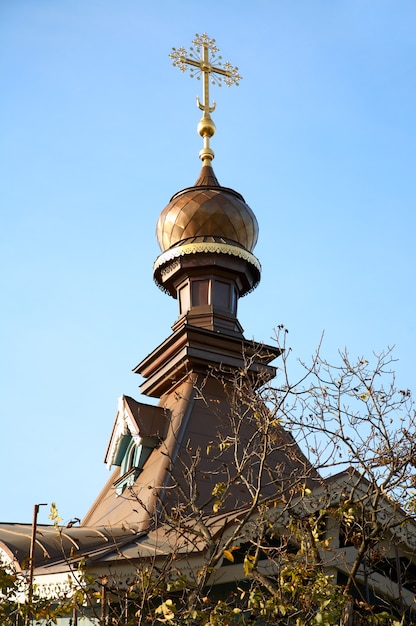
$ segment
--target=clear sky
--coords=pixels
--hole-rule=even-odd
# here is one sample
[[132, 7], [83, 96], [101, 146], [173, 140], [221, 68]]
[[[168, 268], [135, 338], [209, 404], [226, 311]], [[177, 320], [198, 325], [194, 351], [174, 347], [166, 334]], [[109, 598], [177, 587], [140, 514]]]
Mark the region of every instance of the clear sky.
[[[240, 301], [239, 316], [247, 337], [269, 342], [278, 323], [286, 324], [295, 356], [308, 358], [325, 330], [323, 353], [331, 358], [345, 346], [352, 356], [370, 355], [395, 344], [398, 386], [415, 389], [414, 356], [416, 345], [415, 323], [416, 5], [414, 0], [218, 0], [203, 3], [192, 0], [0, 0], [0, 149], [1, 341], [0, 364], [1, 410], [1, 521], [31, 522], [33, 504], [56, 501], [64, 521], [84, 515], [109, 476], [103, 461], [121, 393], [146, 401], [139, 393], [140, 378], [130, 371], [169, 334], [177, 315], [177, 303], [157, 289], [152, 280], [152, 265], [159, 252], [154, 233], [158, 215], [176, 191], [193, 184], [198, 176], [201, 141], [195, 130], [200, 114], [194, 103], [202, 84], [172, 66], [168, 55], [172, 47], [190, 46], [195, 33], [206, 32], [217, 41], [224, 59], [238, 66], [243, 79], [239, 87], [212, 89], [212, 97], [217, 101], [214, 169], [221, 184], [239, 190], [259, 218], [260, 236], [255, 252], [264, 267], [258, 290]], [[38, 520], [46, 523], [48, 510], [43, 509]]]

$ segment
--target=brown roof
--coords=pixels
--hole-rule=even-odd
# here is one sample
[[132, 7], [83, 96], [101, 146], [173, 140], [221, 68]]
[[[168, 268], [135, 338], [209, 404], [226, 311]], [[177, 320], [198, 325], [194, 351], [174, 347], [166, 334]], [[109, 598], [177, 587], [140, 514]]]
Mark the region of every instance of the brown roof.
[[[58, 562], [66, 561], [70, 558], [79, 558], [81, 554], [85, 557], [113, 551], [116, 546], [120, 546], [127, 542], [131, 541], [133, 535], [132, 531], [123, 527], [114, 528], [104, 527], [85, 527], [57, 528], [52, 525], [37, 525], [34, 559], [36, 567], [54, 564]], [[0, 547], [24, 569], [28, 564], [32, 531], [32, 526], [28, 524], [2, 523], [0, 527]]]
[[[113, 484], [119, 476], [119, 469], [114, 473], [81, 524], [116, 527], [123, 524], [137, 531], [147, 530], [155, 524], [164, 506], [170, 511], [180, 506], [184, 511], [194, 496], [193, 491], [197, 486], [198, 496], [195, 505], [212, 514], [213, 499], [212, 492], [216, 484], [223, 482], [230, 486], [220, 507], [222, 512], [232, 511], [248, 505], [252, 497], [237, 472], [244, 471], [244, 477], [255, 482], [258, 463], [253, 453], [252, 461], [244, 466], [243, 470], [236, 467], [233, 456], [233, 447], [218, 454], [218, 444], [228, 436], [233, 436], [230, 418], [230, 389], [214, 376], [198, 376], [194, 374], [186, 377], [161, 398], [160, 406], [169, 411], [170, 421], [166, 436], [150, 455], [132, 488], [127, 489], [117, 498]], [[278, 442], [272, 446], [267, 461], [267, 469], [262, 476], [262, 497], [277, 497], [285, 490], [292, 489], [298, 480], [310, 482], [320, 477], [310, 469], [306, 459], [290, 434], [281, 429], [278, 435]], [[249, 410], [235, 434], [240, 450], [251, 445], [256, 436], [256, 422]]]

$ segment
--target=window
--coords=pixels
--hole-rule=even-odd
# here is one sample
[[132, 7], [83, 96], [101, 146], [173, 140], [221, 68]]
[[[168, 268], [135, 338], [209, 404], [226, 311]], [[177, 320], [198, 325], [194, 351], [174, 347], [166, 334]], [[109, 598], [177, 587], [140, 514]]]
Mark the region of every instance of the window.
[[181, 315], [189, 311], [190, 307], [190, 302], [189, 285], [187, 282], [185, 285], [180, 288], [178, 292], [179, 296], [179, 312]]
[[216, 306], [228, 309], [230, 310], [234, 310], [235, 300], [235, 292], [233, 286], [229, 283], [224, 282], [216, 280], [214, 284], [213, 291], [213, 304]]
[[132, 437], [130, 435], [130, 439], [121, 464], [121, 473], [122, 475], [129, 471], [133, 467], [136, 465], [135, 461], [137, 455], [139, 458], [141, 446], [137, 446]]
[[132, 486], [141, 472], [144, 464], [153, 449], [153, 445], [145, 446], [141, 443], [136, 443], [131, 435], [127, 435], [128, 441], [127, 446], [124, 447], [125, 452], [120, 464], [120, 477], [114, 484], [117, 495], [121, 495], [126, 488]]
[[210, 282], [207, 278], [206, 280], [196, 280], [191, 282], [192, 288], [192, 306], [205, 305], [209, 304], [209, 286]]

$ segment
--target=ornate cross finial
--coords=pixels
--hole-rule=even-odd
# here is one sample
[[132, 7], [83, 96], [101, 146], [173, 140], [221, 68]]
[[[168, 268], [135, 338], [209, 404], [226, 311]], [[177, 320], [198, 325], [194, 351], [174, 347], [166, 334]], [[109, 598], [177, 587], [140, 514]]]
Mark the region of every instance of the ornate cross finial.
[[190, 47], [189, 53], [182, 47], [178, 49], [173, 48], [173, 52], [169, 55], [173, 61], [173, 65], [178, 67], [183, 73], [189, 68], [191, 77], [197, 76], [198, 81], [203, 76], [203, 96], [202, 103], [197, 96], [197, 105], [203, 112], [203, 116], [198, 125], [198, 132], [204, 140], [204, 146], [199, 155], [204, 164], [209, 164], [214, 157], [214, 153], [209, 145], [209, 141], [215, 132], [215, 125], [210, 115], [215, 109], [216, 103], [214, 102], [210, 106], [209, 95], [209, 83], [221, 86], [223, 81], [228, 87], [234, 84], [238, 85], [241, 78], [237, 67], [233, 67], [228, 61], [222, 63], [222, 57], [218, 55], [219, 50], [215, 43], [215, 39], [211, 39], [205, 34], [197, 35], [192, 42], [196, 48]]

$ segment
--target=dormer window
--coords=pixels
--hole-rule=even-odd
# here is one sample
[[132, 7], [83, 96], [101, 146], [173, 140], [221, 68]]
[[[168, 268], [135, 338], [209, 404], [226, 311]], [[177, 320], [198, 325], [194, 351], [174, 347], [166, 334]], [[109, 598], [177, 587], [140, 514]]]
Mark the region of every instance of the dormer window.
[[120, 476], [114, 483], [116, 495], [120, 496], [127, 487], [132, 487], [142, 471], [143, 467], [153, 450], [158, 446], [165, 435], [168, 421], [168, 416], [165, 410], [159, 407], [142, 404], [124, 395], [119, 400], [119, 406], [115, 423], [106, 456], [106, 462], [109, 469], [114, 466], [120, 466]]
[[114, 484], [116, 490], [116, 494], [119, 495], [128, 487], [132, 486], [141, 472], [144, 464], [153, 449], [157, 445], [158, 441], [156, 438], [147, 438], [146, 443], [149, 445], [143, 445], [143, 441], [136, 442], [131, 435], [126, 435], [127, 442], [124, 445], [125, 450], [120, 465], [120, 477]]
[[141, 445], [139, 446], [135, 443], [131, 436], [127, 436], [130, 440], [128, 446], [121, 464], [121, 473], [124, 474], [132, 468], [137, 466], [140, 458]]

